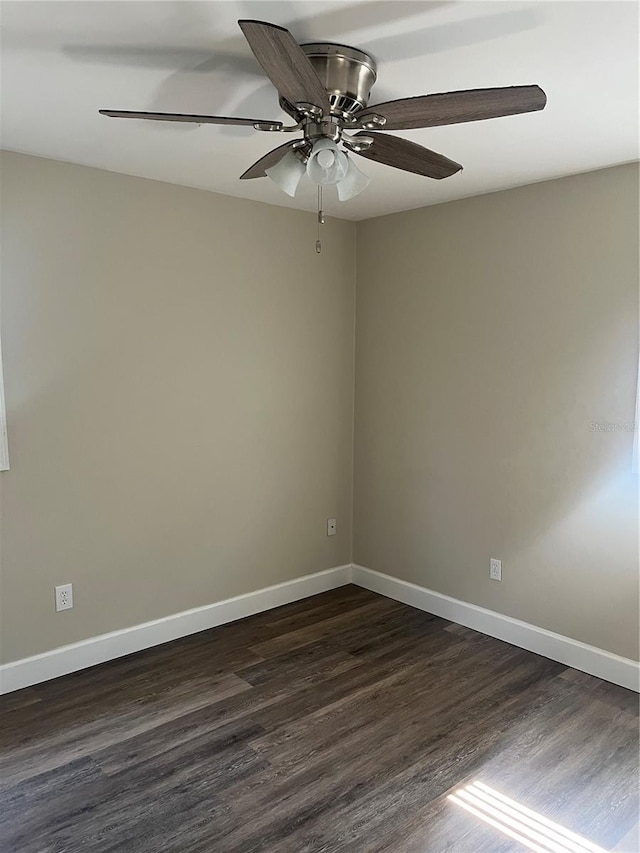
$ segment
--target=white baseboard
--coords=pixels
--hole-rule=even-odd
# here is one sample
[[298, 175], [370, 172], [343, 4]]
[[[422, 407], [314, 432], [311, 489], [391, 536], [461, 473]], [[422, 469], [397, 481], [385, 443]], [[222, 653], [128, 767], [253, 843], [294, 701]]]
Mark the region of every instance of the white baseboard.
[[212, 604], [175, 614], [149, 622], [95, 637], [0, 666], [0, 694], [7, 693], [64, 675], [257, 613], [339, 587], [350, 582], [351, 565], [343, 565]]
[[370, 590], [535, 653], [597, 677], [640, 693], [640, 665], [634, 661], [536, 626], [448, 596], [358, 565], [353, 565], [351, 575], [353, 583]]
[[332, 589], [351, 582], [362, 587], [551, 659], [640, 693], [640, 666], [637, 662], [533, 625], [358, 565], [343, 565], [219, 602], [92, 638], [0, 666], [0, 694], [7, 693], [83, 669]]

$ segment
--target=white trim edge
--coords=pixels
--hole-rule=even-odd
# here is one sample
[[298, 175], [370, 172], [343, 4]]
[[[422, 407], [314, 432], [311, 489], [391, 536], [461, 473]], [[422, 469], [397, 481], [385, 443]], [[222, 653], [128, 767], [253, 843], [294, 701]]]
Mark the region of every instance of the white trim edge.
[[153, 621], [94, 637], [0, 666], [0, 694], [7, 693], [111, 660], [285, 604], [342, 586], [350, 582], [351, 565], [342, 565], [215, 603], [168, 616]]
[[0, 346], [0, 471], [7, 471], [10, 469], [9, 458], [8, 437], [7, 432], [7, 422], [5, 400], [3, 371], [2, 354], [1, 344]]
[[353, 564], [351, 578], [353, 583], [380, 594], [480, 632], [634, 691], [640, 692], [640, 664], [632, 660], [516, 619], [448, 596], [361, 566]]
[[536, 626], [358, 565], [343, 565], [222, 601], [95, 637], [0, 666], [0, 694], [7, 693], [105, 662], [342, 586], [349, 582], [488, 635], [629, 689], [640, 692], [640, 665], [634, 661]]

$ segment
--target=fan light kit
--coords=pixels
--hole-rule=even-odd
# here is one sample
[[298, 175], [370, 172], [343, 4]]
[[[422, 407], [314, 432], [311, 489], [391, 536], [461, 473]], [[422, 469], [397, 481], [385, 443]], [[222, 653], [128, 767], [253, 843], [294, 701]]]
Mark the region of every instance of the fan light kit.
[[[335, 185], [339, 201], [347, 201], [366, 189], [370, 181], [350, 157], [352, 153], [405, 171], [440, 180], [461, 171], [462, 166], [444, 156], [408, 140], [378, 132], [431, 127], [474, 121], [541, 110], [546, 106], [546, 95], [538, 85], [468, 90], [406, 98], [368, 106], [371, 89], [377, 78], [377, 65], [370, 55], [356, 48], [327, 42], [298, 44], [288, 30], [271, 23], [240, 19], [239, 25], [253, 53], [278, 92], [280, 107], [293, 118], [294, 124], [259, 119], [149, 112], [99, 110], [101, 114], [113, 117], [207, 124], [249, 126], [260, 132], [302, 133], [302, 138], [287, 142], [267, 153], [240, 176], [241, 180], [268, 177], [290, 196], [294, 196], [305, 174], [318, 188], [318, 225], [323, 223], [322, 188]], [[321, 250], [319, 235], [315, 250]]]

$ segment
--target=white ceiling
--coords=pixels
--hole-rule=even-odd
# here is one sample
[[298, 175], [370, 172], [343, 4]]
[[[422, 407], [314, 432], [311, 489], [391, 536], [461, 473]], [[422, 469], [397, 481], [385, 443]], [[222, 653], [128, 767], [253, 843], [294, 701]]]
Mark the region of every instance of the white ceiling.
[[316, 195], [311, 184], [302, 187], [296, 199], [290, 199], [267, 179], [240, 182], [237, 178], [253, 161], [284, 141], [283, 136], [234, 127], [191, 126], [111, 119], [97, 115], [100, 108], [204, 113], [284, 120], [275, 91], [262, 73], [238, 27], [237, 18], [257, 18], [288, 27], [299, 41], [328, 40], [351, 44], [370, 51], [378, 62], [378, 79], [370, 103], [433, 92], [538, 83], [548, 93], [548, 106], [541, 113], [400, 133], [463, 164], [464, 172], [438, 182], [358, 159], [358, 164], [373, 178], [369, 188], [356, 199], [341, 205], [331, 196], [324, 205], [329, 213], [356, 220], [627, 162], [638, 158], [638, 3], [631, 2], [421, 2], [417, 0], [326, 2], [274, 0], [210, 2], [107, 2], [2, 2], [2, 148], [301, 209], [313, 209]]

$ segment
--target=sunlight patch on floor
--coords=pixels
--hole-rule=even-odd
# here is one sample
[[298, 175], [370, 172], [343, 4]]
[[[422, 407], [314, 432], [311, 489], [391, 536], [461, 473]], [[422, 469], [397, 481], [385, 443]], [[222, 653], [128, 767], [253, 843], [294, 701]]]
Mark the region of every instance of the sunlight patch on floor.
[[482, 782], [476, 781], [448, 796], [449, 800], [455, 803], [509, 837], [522, 843], [526, 848], [534, 853], [607, 853], [604, 849], [586, 839], [498, 792]]

